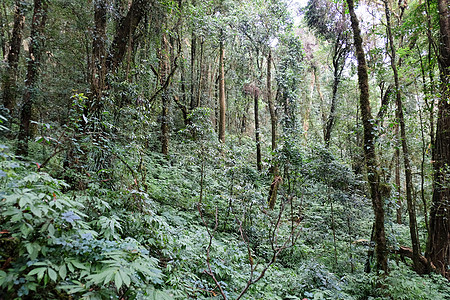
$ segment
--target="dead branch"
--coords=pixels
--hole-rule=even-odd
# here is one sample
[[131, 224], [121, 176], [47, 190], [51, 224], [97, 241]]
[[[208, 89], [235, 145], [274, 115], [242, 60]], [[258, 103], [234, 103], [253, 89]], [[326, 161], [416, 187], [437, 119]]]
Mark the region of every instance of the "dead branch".
[[289, 245], [289, 241], [298, 239], [300, 232], [296, 230], [299, 224], [294, 227], [285, 241], [281, 246], [276, 246], [277, 240], [277, 233], [279, 228], [281, 224], [281, 221], [285, 206], [284, 202], [281, 203], [280, 211], [278, 215], [276, 224], [275, 224], [271, 239], [271, 244], [273, 252], [271, 259], [265, 266], [257, 278], [253, 280], [253, 275], [259, 265], [257, 263], [254, 267], [253, 259], [251, 257], [250, 247], [247, 239], [244, 238], [242, 226], [242, 222], [239, 221], [239, 229], [241, 233], [242, 238], [247, 247], [249, 253], [250, 269], [250, 277], [246, 285], [239, 295], [235, 300], [239, 300], [246, 293], [250, 286], [256, 283], [265, 276], [266, 271], [274, 264], [279, 254], [284, 250], [294, 245]]
[[[213, 235], [210, 230], [205, 220], [202, 211], [201, 204], [200, 201], [197, 205], [197, 208], [199, 212], [202, 221], [209, 236], [209, 243], [207, 249], [207, 261], [206, 259], [208, 269], [203, 272], [208, 275], [212, 278], [216, 285], [218, 287], [223, 298], [225, 300], [227, 299], [225, 294], [220, 284], [215, 276], [213, 271], [212, 270], [210, 262], [210, 250], [212, 245]], [[217, 229], [218, 225], [218, 210], [216, 206], [215, 217], [215, 225], [213, 231], [214, 233]]]

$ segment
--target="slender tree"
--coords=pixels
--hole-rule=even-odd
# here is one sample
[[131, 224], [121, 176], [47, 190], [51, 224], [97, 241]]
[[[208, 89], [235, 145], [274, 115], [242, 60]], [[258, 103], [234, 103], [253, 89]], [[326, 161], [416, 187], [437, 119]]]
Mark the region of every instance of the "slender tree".
[[104, 0], [96, 0], [93, 2], [94, 6], [94, 22], [93, 37], [92, 50], [93, 48], [91, 63], [92, 61], [91, 72], [91, 91], [92, 93], [90, 101], [88, 105], [86, 115], [89, 113], [94, 114], [98, 116], [101, 110], [103, 93], [106, 87], [106, 76], [107, 72], [106, 63], [107, 54], [106, 49], [106, 42], [107, 38], [106, 34], [107, 16], [107, 2]]
[[226, 116], [226, 106], [225, 83], [224, 59], [225, 51], [223, 37], [223, 33], [221, 32], [220, 36], [219, 59], [219, 140], [223, 143], [225, 142], [225, 138]]
[[43, 51], [44, 37], [44, 30], [46, 25], [48, 4], [46, 0], [35, 0], [34, 3], [33, 15], [31, 27], [31, 40], [29, 50], [29, 56], [27, 66], [27, 71], [25, 85], [25, 90], [23, 95], [22, 108], [20, 114], [20, 125], [18, 137], [18, 143], [16, 151], [16, 155], [24, 156], [24, 157], [28, 155], [28, 144], [31, 134], [30, 129], [32, 114], [32, 110], [36, 95], [37, 90], [36, 87], [38, 80], [41, 57]]
[[271, 124], [271, 147], [272, 151], [275, 151], [277, 146], [277, 118], [273, 101], [272, 96], [272, 73], [271, 69], [272, 65], [272, 52], [270, 48], [269, 51], [267, 61], [267, 80], [266, 84], [267, 88], [267, 100], [269, 109]]
[[403, 155], [406, 186], [406, 197], [409, 220], [410, 235], [412, 244], [413, 254], [413, 261], [415, 270], [421, 274], [423, 271], [423, 266], [420, 262], [420, 242], [418, 236], [415, 203], [412, 193], [413, 186], [410, 156], [407, 142], [405, 121], [404, 118], [401, 92], [397, 65], [396, 52], [391, 25], [391, 13], [388, 1], [384, 0], [386, 21], [388, 40], [389, 40], [391, 64], [394, 76], [394, 80], [396, 99], [398, 121], [400, 125], [400, 136]]
[[[348, 33], [349, 26], [348, 21], [344, 14], [339, 10], [337, 4], [329, 1], [317, 0], [310, 0], [307, 5], [305, 15], [308, 26], [314, 30], [320, 37], [332, 43], [332, 55], [333, 76], [332, 93], [330, 111], [327, 117], [323, 111], [324, 133], [324, 141], [327, 148], [330, 143], [332, 130], [334, 126], [336, 117], [337, 100], [338, 90], [341, 80], [343, 71], [350, 49], [350, 37]], [[317, 77], [316, 82], [320, 96], [323, 98], [319, 90], [319, 82]], [[312, 70], [316, 70], [315, 65]]]
[[258, 87], [255, 85], [253, 96], [254, 100], [254, 107], [255, 127], [255, 136], [256, 144], [257, 166], [257, 170], [260, 171], [262, 170], [261, 148], [260, 128], [259, 119], [259, 95], [260, 91]]
[[24, 13], [23, 1], [19, 0], [15, 1], [14, 17], [14, 21], [12, 35], [10, 43], [10, 47], [7, 58], [7, 68], [2, 81], [3, 99], [3, 105], [10, 111], [11, 115], [16, 105], [17, 91], [17, 77], [19, 57], [21, 48], [24, 23], [25, 18]]
[[355, 12], [353, 0], [346, 0], [348, 7], [351, 20], [351, 25], [354, 37], [354, 42], [358, 66], [358, 81], [360, 92], [360, 102], [361, 118], [363, 123], [364, 135], [364, 150], [368, 179], [370, 187], [372, 203], [375, 217], [374, 234], [376, 262], [377, 269], [388, 273], [387, 258], [387, 252], [385, 232], [384, 221], [385, 217], [384, 212], [383, 200], [381, 196], [379, 187], [380, 183], [380, 177], [377, 168], [377, 158], [375, 150], [375, 139], [373, 123], [369, 99], [369, 88], [367, 66], [362, 41], [361, 31], [359, 27], [359, 22]]
[[[161, 117], [161, 142], [162, 150], [161, 150], [164, 155], [168, 155], [169, 151], [169, 92], [165, 87], [161, 94], [161, 99], [162, 109], [160, 119]], [[163, 87], [166, 85], [166, 81], [169, 80], [170, 67], [169, 56], [169, 44], [168, 37], [165, 30], [162, 35], [161, 42], [161, 47], [158, 52], [159, 64], [159, 81], [161, 86]]]

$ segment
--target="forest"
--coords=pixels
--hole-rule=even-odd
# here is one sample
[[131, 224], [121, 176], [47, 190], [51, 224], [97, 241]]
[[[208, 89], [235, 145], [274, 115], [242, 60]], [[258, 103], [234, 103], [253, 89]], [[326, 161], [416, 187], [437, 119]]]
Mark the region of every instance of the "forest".
[[0, 0], [0, 300], [19, 299], [315, 299], [450, 299], [450, 0]]

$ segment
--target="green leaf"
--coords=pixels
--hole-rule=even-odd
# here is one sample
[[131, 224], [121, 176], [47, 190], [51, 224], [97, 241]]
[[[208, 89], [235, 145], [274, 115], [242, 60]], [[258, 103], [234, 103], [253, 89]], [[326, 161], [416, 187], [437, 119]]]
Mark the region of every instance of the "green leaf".
[[122, 277], [121, 277], [119, 272], [118, 271], [115, 275], [115, 284], [118, 291], [121, 288], [122, 284]]
[[1, 287], [6, 280], [7, 274], [7, 273], [2, 270], [0, 270], [0, 285]]
[[23, 237], [27, 237], [33, 230], [31, 226], [31, 229], [28, 223], [24, 223], [20, 226], [20, 230], [23, 236]]
[[69, 263], [68, 261], [67, 266], [70, 272], [74, 272], [75, 270], [75, 269], [72, 263], [70, 261]]
[[42, 217], [42, 213], [40, 208], [34, 206], [30, 206], [30, 209], [33, 214], [37, 217], [40, 218]]
[[27, 198], [25, 197], [21, 197], [19, 201], [19, 207], [23, 208], [24, 207], [28, 204]]
[[76, 260], [72, 260], [70, 261], [76, 268], [86, 270], [88, 269], [85, 265], [80, 262]]
[[62, 264], [59, 269], [59, 273], [60, 277], [64, 280], [66, 278], [67, 272], [67, 268], [65, 264]]
[[131, 280], [128, 274], [126, 273], [121, 269], [119, 269], [119, 272], [123, 280], [124, 284], [128, 287], [130, 286]]
[[51, 236], [54, 236], [55, 234], [55, 229], [54, 225], [50, 223], [48, 227], [48, 231]]
[[46, 272], [44, 271], [48, 268], [42, 267], [40, 268], [36, 268], [30, 271], [27, 275], [31, 276], [37, 274], [41, 272]]
[[50, 278], [52, 281], [56, 281], [57, 279], [57, 274], [52, 268], [48, 268], [48, 274]]
[[48, 269], [45, 267], [41, 267], [43, 268], [37, 268], [32, 270], [27, 274], [31, 276], [32, 275], [36, 275], [37, 273], [37, 278], [38, 282], [41, 281], [42, 277], [44, 276], [45, 272]]

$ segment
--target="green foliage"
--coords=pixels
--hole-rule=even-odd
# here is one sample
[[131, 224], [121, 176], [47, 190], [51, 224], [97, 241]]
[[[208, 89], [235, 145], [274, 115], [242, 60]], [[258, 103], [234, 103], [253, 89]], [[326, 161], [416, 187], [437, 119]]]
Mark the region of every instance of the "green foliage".
[[[450, 284], [438, 275], [417, 275], [394, 254], [390, 255], [390, 275], [383, 277], [364, 272], [365, 266], [374, 266], [370, 257], [373, 220], [361, 146], [364, 137], [357, 106], [356, 71], [354, 60], [346, 60], [350, 35], [349, 20], [340, 1], [310, 0], [303, 16], [319, 40], [293, 15], [291, 3], [275, 0], [231, 1], [153, 1], [139, 21], [130, 28], [134, 33], [121, 50], [112, 46], [132, 1], [112, 1], [107, 9], [106, 41], [108, 57], [118, 50], [126, 52], [116, 71], [109, 69], [101, 99], [92, 99], [92, 69], [95, 64], [92, 34], [95, 1], [49, 1], [44, 50], [35, 92], [30, 153], [22, 162], [12, 155], [18, 126], [28, 51], [21, 51], [17, 75], [17, 110], [11, 113], [0, 107], [0, 134], [2, 138], [0, 146], [0, 297], [11, 299], [221, 299], [218, 283], [228, 299], [235, 299], [252, 282], [241, 299], [449, 299]], [[391, 3], [400, 25], [393, 27], [394, 43], [398, 43], [399, 71], [414, 178], [414, 196], [424, 196], [418, 208], [419, 232], [424, 249], [426, 234], [426, 218], [433, 187], [431, 132], [439, 86], [437, 46], [440, 35], [437, 1], [412, 2], [404, 10]], [[361, 21], [369, 67], [372, 111], [379, 109], [380, 97], [392, 101], [383, 105], [385, 115], [376, 125], [380, 175], [389, 188], [394, 180], [394, 152], [399, 146], [396, 113], [388, 87], [393, 81], [386, 52], [384, 23], [374, 17]], [[393, 222], [402, 193], [386, 192], [386, 238], [390, 249], [410, 245], [409, 226]], [[224, 43], [227, 108], [227, 135], [225, 144], [217, 141], [217, 58], [220, 41]], [[14, 16], [14, 1], [7, 0], [0, 10], [0, 52], [5, 59], [0, 64], [0, 79], [5, 72]], [[327, 149], [322, 145], [332, 91], [335, 64], [343, 64], [333, 138]], [[247, 85], [259, 92], [260, 144], [264, 161], [262, 173], [255, 168], [254, 112]], [[267, 84], [271, 85], [276, 119], [277, 149], [268, 147], [272, 118], [267, 107]], [[168, 155], [159, 154], [162, 121], [167, 121], [171, 148]], [[281, 177], [274, 209], [269, 209], [267, 201], [274, 175]], [[30, 0], [25, 4], [24, 48], [28, 47], [27, 39], [33, 7]], [[377, 5], [363, 4], [375, 17], [383, 13]], [[162, 120], [162, 93], [167, 96], [168, 115]], [[166, 35], [169, 53], [161, 50], [163, 31]], [[101, 110], [90, 114], [93, 103], [101, 105]], [[266, 83], [270, 64], [272, 82]], [[332, 56], [345, 48], [340, 58]], [[285, 242], [286, 248], [273, 256]]]
[[9, 297], [27, 297], [40, 298], [44, 295], [48, 299], [60, 297], [62, 292], [94, 299], [108, 297], [128, 297], [146, 294], [149, 287], [161, 285], [163, 276], [158, 266], [158, 260], [150, 256], [148, 251], [137, 241], [129, 237], [122, 238], [119, 234], [122, 229], [118, 218], [113, 215], [109, 217], [99, 215], [95, 218], [88, 217], [85, 205], [77, 199], [61, 192], [61, 188], [67, 185], [63, 182], [55, 179], [45, 173], [35, 173], [28, 170], [26, 164], [13, 160], [6, 151], [1, 162], [4, 173], [1, 179], [3, 201], [0, 202], [2, 231], [1, 250], [2, 260], [7, 261], [5, 270], [0, 273], [0, 282], [3, 293]]

